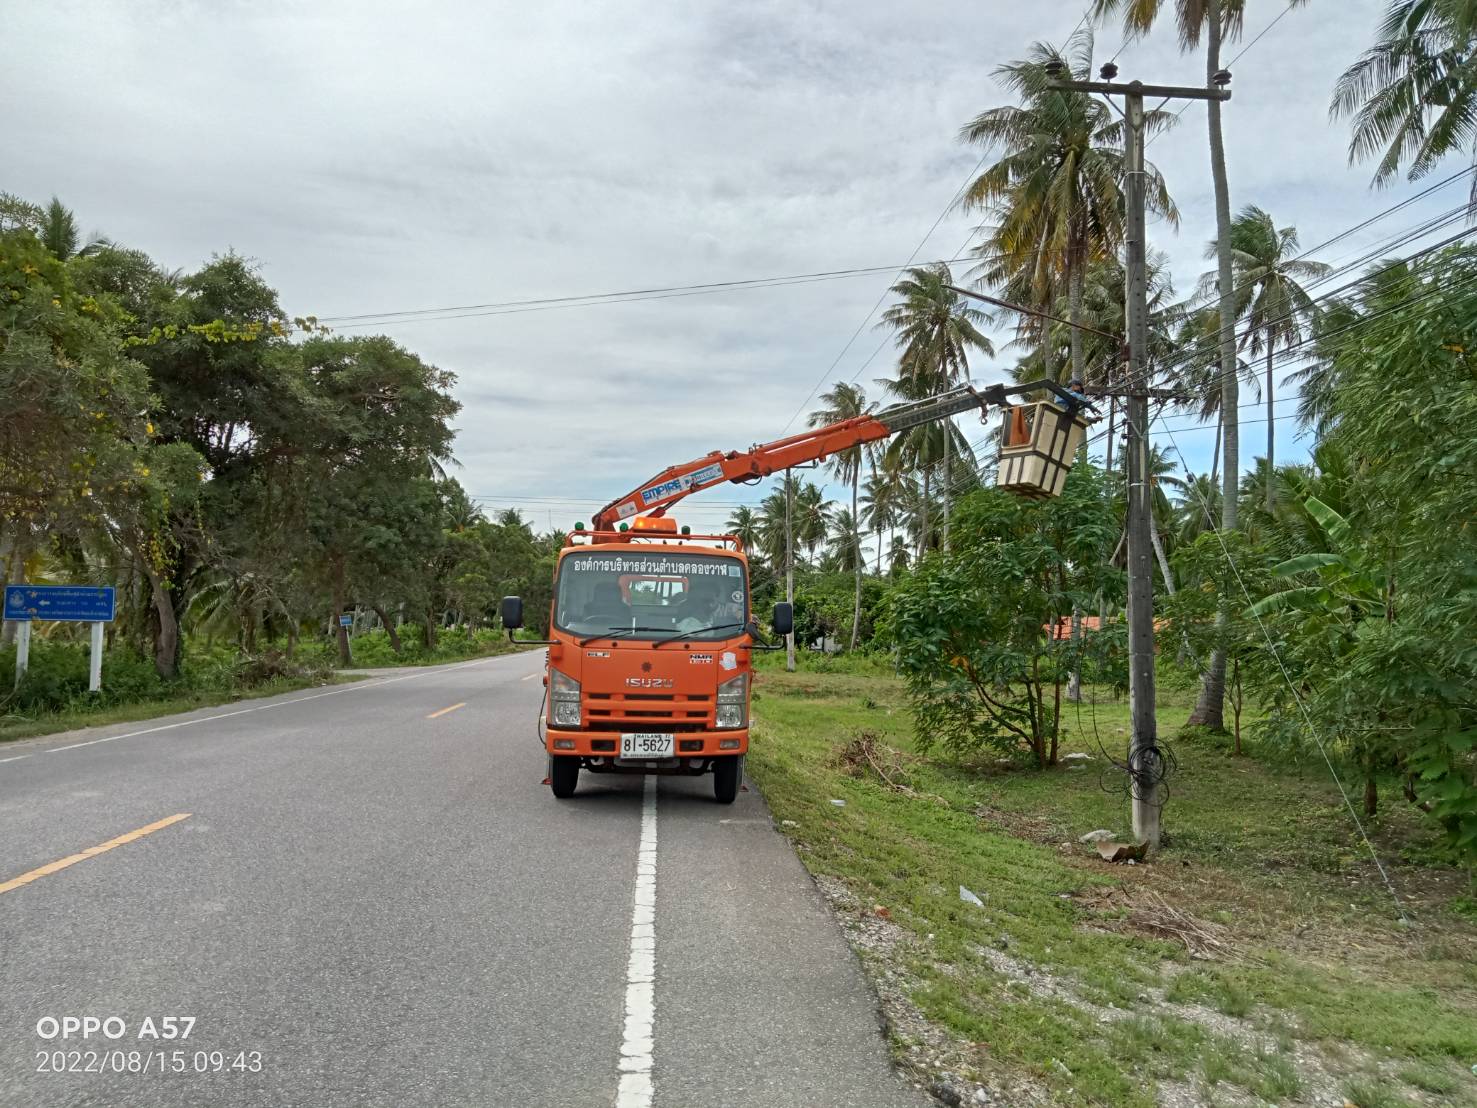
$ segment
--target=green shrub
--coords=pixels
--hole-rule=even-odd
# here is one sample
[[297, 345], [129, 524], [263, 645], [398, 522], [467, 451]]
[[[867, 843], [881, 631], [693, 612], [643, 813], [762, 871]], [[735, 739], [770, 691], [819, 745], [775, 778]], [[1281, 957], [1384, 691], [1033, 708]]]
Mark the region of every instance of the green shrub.
[[[30, 647], [27, 671], [20, 685], [15, 691], [10, 703], [11, 710], [26, 714], [37, 714], [64, 708], [75, 696], [85, 694], [88, 686], [88, 648], [77, 644], [54, 643], [33, 639]], [[13, 645], [8, 647], [0, 661], [4, 673], [14, 673], [15, 649]]]

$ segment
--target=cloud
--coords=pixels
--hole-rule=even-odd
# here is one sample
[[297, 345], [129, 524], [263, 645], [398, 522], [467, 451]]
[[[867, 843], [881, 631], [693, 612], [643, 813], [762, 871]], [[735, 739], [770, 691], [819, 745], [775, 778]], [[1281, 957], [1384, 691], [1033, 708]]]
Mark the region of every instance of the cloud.
[[[1059, 43], [1080, 20], [1082, 0], [1022, 5], [759, 2], [739, 5], [588, 3], [147, 3], [15, 5], [7, 14], [8, 57], [0, 92], [11, 105], [4, 188], [35, 198], [62, 195], [83, 222], [188, 268], [231, 246], [260, 260], [291, 313], [329, 316], [903, 263], [980, 156], [956, 142], [960, 124], [1005, 99], [990, 73], [1043, 37]], [[625, 304], [386, 325], [386, 332], [459, 377], [459, 476], [479, 496], [610, 499], [671, 462], [777, 437], [890, 281], [877, 277]], [[1367, 193], [1367, 169], [1344, 167], [1345, 128], [1325, 120], [1331, 80], [1372, 38], [1381, 0], [1294, 11], [1238, 64], [1226, 117], [1233, 204], [1258, 201], [1312, 243], [1389, 201]], [[1197, 105], [1148, 152], [1165, 172], [1185, 218], [1178, 238], [1156, 227], [1154, 246], [1169, 253], [1180, 290], [1192, 288], [1213, 223], [1203, 108]], [[1124, 76], [1189, 83], [1203, 80], [1202, 59], [1179, 55], [1171, 33], [1127, 45], [1118, 60]], [[887, 350], [863, 368], [883, 337], [865, 328], [830, 379], [871, 381], [887, 372]], [[952, 255], [975, 221], [955, 212], [942, 220], [920, 257]], [[1100, 57], [1119, 47], [1117, 28], [1100, 31]], [[714, 504], [756, 497], [757, 490], [731, 490]]]

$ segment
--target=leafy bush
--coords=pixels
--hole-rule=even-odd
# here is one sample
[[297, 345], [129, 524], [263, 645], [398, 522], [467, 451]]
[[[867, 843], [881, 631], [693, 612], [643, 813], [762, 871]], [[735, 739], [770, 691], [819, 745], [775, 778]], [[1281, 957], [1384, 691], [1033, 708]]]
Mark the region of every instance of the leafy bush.
[[[195, 694], [219, 696], [256, 689], [276, 683], [311, 679], [326, 673], [324, 665], [290, 661], [275, 649], [254, 657], [244, 657], [226, 647], [188, 652], [179, 677], [169, 682], [159, 678], [153, 660], [124, 645], [104, 652], [101, 692], [88, 691], [90, 647], [86, 644], [35, 639], [31, 644], [27, 672], [19, 688], [0, 701], [7, 713], [30, 716], [161, 700]], [[0, 673], [13, 673], [16, 648], [11, 644], [0, 651]]]
[[[849, 646], [855, 605], [855, 577], [849, 573], [825, 573], [807, 571], [797, 575], [794, 606], [794, 624], [797, 644], [811, 644], [827, 638], [842, 648]], [[875, 621], [881, 608], [886, 588], [885, 582], [870, 577], [863, 580], [859, 642], [865, 643], [873, 638]], [[761, 624], [767, 621], [768, 613], [756, 608]]]
[[[33, 639], [30, 649], [27, 673], [11, 698], [11, 709], [28, 715], [54, 710], [69, 703], [74, 695], [86, 693], [88, 682], [88, 648], [69, 644], [53, 644]], [[3, 674], [14, 673], [15, 649], [13, 645], [7, 647], [0, 661]]]
[[1029, 504], [996, 489], [972, 494], [957, 507], [953, 551], [930, 557], [892, 592], [887, 628], [915, 710], [920, 747], [939, 742], [959, 754], [990, 747], [1010, 754], [1027, 750], [1039, 766], [1055, 764], [1062, 690], [1078, 647], [1049, 633], [1076, 607], [1091, 611], [1099, 590], [1117, 593], [1118, 571], [1103, 565], [1101, 553], [1117, 535], [1117, 528], [1094, 466], [1075, 467], [1060, 499]]

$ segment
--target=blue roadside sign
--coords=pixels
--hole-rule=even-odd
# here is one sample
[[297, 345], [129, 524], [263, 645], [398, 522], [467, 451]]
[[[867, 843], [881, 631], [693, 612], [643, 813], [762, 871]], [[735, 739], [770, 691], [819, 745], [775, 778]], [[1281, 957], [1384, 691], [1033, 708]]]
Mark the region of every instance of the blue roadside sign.
[[112, 622], [115, 615], [115, 589], [111, 587], [24, 584], [5, 586], [4, 619], [27, 621]]
[[351, 627], [353, 623], [353, 619], [352, 615], [346, 614], [341, 614], [339, 618], [339, 624], [343, 627]]

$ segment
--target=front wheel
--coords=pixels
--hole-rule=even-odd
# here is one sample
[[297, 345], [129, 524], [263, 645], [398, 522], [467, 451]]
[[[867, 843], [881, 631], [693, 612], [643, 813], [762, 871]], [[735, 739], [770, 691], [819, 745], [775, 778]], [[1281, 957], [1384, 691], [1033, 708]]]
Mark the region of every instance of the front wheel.
[[717, 801], [723, 804], [732, 804], [737, 796], [742, 778], [743, 755], [736, 756], [726, 756], [714, 759], [714, 794]]
[[550, 755], [549, 778], [552, 793], [556, 798], [565, 799], [573, 796], [576, 790], [580, 768], [580, 759], [576, 756], [556, 756]]

